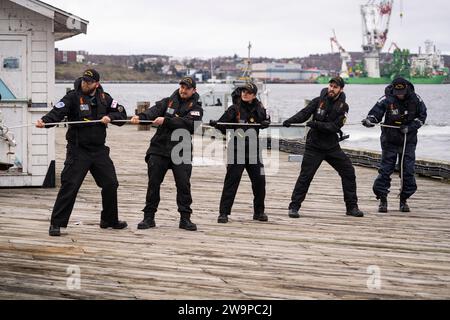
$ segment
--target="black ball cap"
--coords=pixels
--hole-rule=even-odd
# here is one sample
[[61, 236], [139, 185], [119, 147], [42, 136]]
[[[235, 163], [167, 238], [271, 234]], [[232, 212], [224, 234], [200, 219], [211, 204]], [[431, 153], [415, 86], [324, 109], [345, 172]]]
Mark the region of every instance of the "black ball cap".
[[100, 76], [99, 74], [96, 70], [92, 69], [88, 69], [83, 73], [83, 77], [81, 78], [85, 81], [90, 82], [99, 82], [100, 80]]
[[196, 82], [194, 78], [192, 77], [186, 77], [182, 78], [182, 79], [179, 84], [181, 85], [182, 84], [186, 85], [189, 88], [196, 88]]
[[408, 91], [408, 83], [406, 79], [399, 77], [392, 82], [393, 88], [393, 94], [396, 95], [406, 95]]
[[252, 82], [248, 82], [240, 87], [242, 88], [240, 89], [246, 90], [251, 93], [253, 94], [257, 94], [258, 93], [258, 89], [256, 85]]
[[344, 88], [345, 86], [345, 82], [342, 77], [338, 77], [340, 76], [332, 78], [329, 82], [330, 84], [333, 83], [337, 84], [340, 88]]

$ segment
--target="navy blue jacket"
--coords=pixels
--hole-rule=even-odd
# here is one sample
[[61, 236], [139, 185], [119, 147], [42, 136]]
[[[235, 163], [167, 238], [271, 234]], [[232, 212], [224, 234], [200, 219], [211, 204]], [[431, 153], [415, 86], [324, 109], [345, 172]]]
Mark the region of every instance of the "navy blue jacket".
[[[407, 137], [407, 144], [417, 144], [417, 138], [418, 130], [425, 124], [427, 117], [427, 108], [420, 96], [415, 93], [415, 89], [412, 83], [408, 82], [408, 91], [405, 100], [399, 100], [393, 93], [394, 89], [392, 85], [388, 86], [385, 91], [385, 95], [381, 98], [369, 113], [368, 118], [372, 123], [380, 123], [384, 120], [384, 124], [391, 126], [399, 126], [397, 127], [407, 126], [409, 130]], [[399, 129], [387, 128], [382, 128], [382, 133], [381, 138], [382, 144], [386, 143], [400, 146], [404, 144], [404, 135]]]

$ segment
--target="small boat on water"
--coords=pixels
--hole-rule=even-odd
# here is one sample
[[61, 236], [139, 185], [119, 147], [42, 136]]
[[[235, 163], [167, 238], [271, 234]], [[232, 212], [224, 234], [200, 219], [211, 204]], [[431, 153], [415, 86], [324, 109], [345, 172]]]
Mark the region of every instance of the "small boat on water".
[[[257, 80], [252, 77], [252, 73], [251, 50], [252, 46], [250, 42], [248, 49], [248, 58], [245, 70], [240, 78], [222, 83], [214, 82], [209, 84], [207, 92], [201, 94], [201, 99], [204, 111], [203, 121], [206, 125], [212, 120], [218, 120], [229, 107], [233, 105], [233, 92], [247, 83], [252, 81], [258, 88], [258, 92], [257, 97], [265, 107], [271, 119], [273, 126], [267, 130], [263, 130], [260, 135], [263, 138], [288, 139], [294, 139], [301, 140], [305, 138], [308, 129], [301, 127], [284, 128], [281, 124], [285, 120], [280, 117], [277, 109], [270, 103], [269, 96], [270, 92], [265, 82]], [[203, 131], [204, 135], [208, 130], [207, 129]]]

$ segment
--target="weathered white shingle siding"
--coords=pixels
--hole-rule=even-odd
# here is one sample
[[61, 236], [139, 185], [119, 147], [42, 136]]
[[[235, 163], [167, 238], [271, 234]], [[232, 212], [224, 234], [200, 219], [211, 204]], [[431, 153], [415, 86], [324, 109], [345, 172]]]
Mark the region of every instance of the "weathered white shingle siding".
[[[52, 19], [6, 0], [0, 0], [0, 34], [15, 35], [27, 35], [27, 79], [26, 84], [27, 100], [31, 100], [33, 104], [40, 106], [40, 108], [33, 108], [28, 110], [27, 122], [33, 123], [54, 106], [55, 62], [54, 43], [55, 39]], [[31, 177], [23, 177], [23, 183], [15, 180], [17, 185], [42, 185], [44, 179], [51, 161], [55, 159], [54, 140], [55, 142], [54, 130], [44, 130], [29, 128], [24, 130], [23, 134], [28, 136], [27, 150], [26, 154], [27, 159], [23, 161], [25, 165], [24, 172], [31, 174]]]
[[[55, 81], [54, 76], [54, 45], [53, 22], [51, 19], [6, 0], [0, 0], [0, 32], [8, 34], [20, 34], [27, 35], [28, 39], [27, 49], [28, 57], [28, 66], [30, 79], [27, 82], [27, 98], [32, 100], [33, 103], [46, 103], [49, 105], [53, 103], [54, 96], [53, 86]], [[31, 43], [31, 48], [28, 47]]]

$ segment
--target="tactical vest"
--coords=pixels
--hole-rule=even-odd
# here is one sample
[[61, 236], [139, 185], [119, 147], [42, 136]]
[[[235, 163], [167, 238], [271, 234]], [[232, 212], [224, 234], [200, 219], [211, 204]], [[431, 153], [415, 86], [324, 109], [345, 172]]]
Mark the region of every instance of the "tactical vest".
[[179, 102], [173, 99], [170, 99], [168, 103], [167, 109], [165, 115], [165, 117], [171, 118], [182, 117], [186, 116], [189, 112], [190, 112], [194, 105], [193, 101], [190, 102], [186, 110], [181, 110], [183, 109], [179, 106]]
[[[313, 119], [316, 121], [324, 122], [328, 122], [328, 118], [331, 111], [335, 111], [338, 114], [339, 110], [343, 109], [345, 105], [342, 101], [340, 102], [338, 107], [337, 109], [334, 103], [331, 107], [327, 105], [327, 101], [323, 100], [321, 100], [318, 107]], [[339, 141], [343, 141], [347, 139], [348, 139], [349, 136], [344, 135], [343, 131], [341, 129], [338, 133]]]
[[[74, 121], [95, 120], [99, 120], [103, 118], [103, 117], [107, 115], [107, 106], [106, 95], [103, 93], [101, 93], [89, 100], [84, 97], [85, 96], [79, 95], [78, 98], [79, 102], [79, 106], [77, 111], [74, 115], [78, 118], [72, 120]], [[96, 114], [94, 114], [94, 108], [96, 108]]]
[[[95, 100], [87, 99], [81, 93], [77, 93], [75, 99], [77, 99], [76, 103], [69, 116], [69, 121], [80, 121], [99, 120], [107, 115], [107, 101], [105, 93], [101, 92], [95, 95]], [[86, 121], [86, 125], [70, 125], [66, 135], [68, 141], [75, 144], [77, 146], [100, 145], [104, 144], [106, 137], [106, 126], [101, 123], [90, 124]]]
[[417, 102], [413, 101], [405, 101], [405, 105], [400, 104], [395, 101], [389, 101], [389, 103], [386, 111], [385, 120], [386, 125], [398, 126], [407, 125], [413, 121], [417, 118], [418, 110], [418, 106]]
[[340, 101], [337, 107], [334, 102], [330, 107], [326, 100], [321, 100], [317, 109], [314, 115], [314, 120], [317, 121], [324, 122], [328, 122], [329, 120], [329, 115], [334, 111], [338, 114], [340, 110], [344, 108], [345, 104], [344, 102]]
[[236, 122], [239, 123], [244, 123], [255, 124], [261, 121], [266, 120], [264, 119], [260, 119], [259, 120], [260, 116], [258, 113], [258, 107], [264, 108], [261, 104], [262, 103], [257, 102], [255, 107], [254, 105], [253, 108], [249, 110], [248, 115], [248, 119], [242, 119], [241, 108], [240, 102], [236, 104]]

